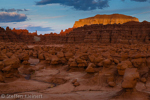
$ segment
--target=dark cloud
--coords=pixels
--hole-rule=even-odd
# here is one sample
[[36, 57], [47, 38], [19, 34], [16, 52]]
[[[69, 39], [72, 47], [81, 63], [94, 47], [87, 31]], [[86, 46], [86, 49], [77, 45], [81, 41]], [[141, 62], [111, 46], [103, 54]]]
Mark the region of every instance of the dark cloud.
[[50, 28], [52, 27], [46, 27], [36, 26], [32, 26], [30, 25], [25, 28], [32, 32], [37, 30], [38, 31], [54, 31], [54, 30]]
[[5, 12], [0, 12], [0, 22], [4, 22], [2, 23], [9, 22], [19, 22], [26, 21], [27, 17], [25, 14], [19, 14], [15, 12], [11, 13]]
[[36, 5], [41, 5], [54, 4], [58, 4], [66, 6], [73, 6], [73, 8], [75, 8], [77, 10], [82, 10], [86, 11], [87, 10], [102, 9], [106, 7], [110, 7], [109, 6], [108, 4], [109, 0], [42, 0], [38, 2], [36, 2]]
[[[145, 2], [149, 0], [129, 0], [132, 1], [141, 2]], [[126, 0], [122, 0], [120, 1], [124, 1]]]
[[6, 9], [2, 8], [1, 10], [0, 8], [0, 11], [7, 12], [15, 12], [26, 11], [30, 11], [27, 9], [13, 9], [15, 8], [10, 9]]
[[[71, 6], [77, 10], [85, 10], [83, 11], [98, 9], [102, 9], [108, 7], [109, 7], [109, 1], [111, 0], [42, 0], [37, 2], [36, 1], [36, 5], [41, 5], [54, 4], [58, 4], [66, 6]], [[129, 1], [143, 2], [150, 1], [150, 0], [131, 0]], [[126, 0], [122, 0], [120, 1], [124, 1]]]
[[149, 1], [147, 0], [130, 0], [132, 1], [143, 2]]
[[147, 11], [145, 10], [150, 9], [150, 6], [146, 6], [144, 7], [140, 7], [136, 8], [138, 7], [131, 8], [127, 8], [119, 9], [115, 9], [102, 11], [98, 11], [97, 13], [113, 13], [111, 12], [116, 13], [120, 13], [124, 12], [125, 13], [126, 12], [135, 11], [139, 10], [137, 11]]

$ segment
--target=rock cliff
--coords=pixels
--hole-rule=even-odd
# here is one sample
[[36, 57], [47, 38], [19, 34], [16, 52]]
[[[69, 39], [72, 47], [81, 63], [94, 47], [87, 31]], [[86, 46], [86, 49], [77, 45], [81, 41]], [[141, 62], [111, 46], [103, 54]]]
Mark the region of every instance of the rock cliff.
[[150, 22], [145, 22], [147, 21], [139, 22], [132, 21], [122, 24], [110, 24], [106, 25], [98, 24], [89, 25], [85, 25], [82, 27], [75, 28], [68, 34], [66, 34], [66, 36], [64, 40], [68, 43], [84, 43], [82, 42], [89, 43], [94, 43], [98, 42], [103, 43], [120, 43], [127, 44], [136, 43], [134, 44], [141, 43], [150, 43]]
[[37, 32], [29, 33], [28, 30], [24, 29], [25, 30], [19, 29], [15, 29], [15, 28], [12, 30], [8, 27], [7, 26], [6, 31], [4, 28], [0, 27], [0, 43], [1, 41], [4, 42], [21, 42], [30, 43], [34, 42], [33, 37], [36, 36], [37, 36]]
[[78, 21], [76, 21], [73, 27], [75, 28], [84, 26], [85, 25], [100, 24], [106, 25], [109, 24], [121, 24], [131, 21], [135, 21], [139, 22], [138, 18], [132, 17], [133, 16], [128, 16], [120, 14], [105, 15], [98, 15], [100, 14], [96, 15], [96, 16], [83, 19], [81, 19]]

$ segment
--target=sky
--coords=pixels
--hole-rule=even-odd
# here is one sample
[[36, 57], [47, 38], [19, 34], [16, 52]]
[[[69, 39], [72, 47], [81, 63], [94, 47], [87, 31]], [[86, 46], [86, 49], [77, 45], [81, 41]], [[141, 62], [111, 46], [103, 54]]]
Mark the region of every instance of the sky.
[[94, 16], [98, 14], [115, 14], [113, 13], [123, 14], [135, 17], [137, 17], [139, 20], [141, 22], [145, 20], [150, 22], [150, 0], [0, 0], [0, 27], [4, 27], [5, 29], [8, 25], [10, 28], [23, 29], [28, 29], [30, 33], [31, 32], [35, 32], [37, 30], [38, 34], [48, 34], [52, 32], [54, 32], [58, 33], [62, 30], [64, 30], [73, 27], [74, 23], [80, 19], [81, 19]]

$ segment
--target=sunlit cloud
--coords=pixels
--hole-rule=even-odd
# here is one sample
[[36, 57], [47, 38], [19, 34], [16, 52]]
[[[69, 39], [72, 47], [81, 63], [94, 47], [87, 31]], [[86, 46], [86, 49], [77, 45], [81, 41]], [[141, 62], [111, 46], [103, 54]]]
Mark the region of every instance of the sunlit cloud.
[[27, 16], [24, 14], [19, 14], [15, 12], [7, 13], [9, 12], [0, 12], [0, 22], [6, 23], [4, 22], [8, 23], [6, 22], [19, 22], [26, 21], [27, 20]]
[[143, 14], [150, 13], [150, 11], [146, 11], [146, 12], [137, 13], [132, 15], [133, 16]]

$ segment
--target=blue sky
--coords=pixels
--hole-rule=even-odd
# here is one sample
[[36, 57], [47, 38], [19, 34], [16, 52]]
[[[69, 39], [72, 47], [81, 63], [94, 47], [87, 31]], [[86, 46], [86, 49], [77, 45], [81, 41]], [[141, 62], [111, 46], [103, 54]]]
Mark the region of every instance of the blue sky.
[[59, 33], [62, 30], [73, 27], [74, 22], [84, 18], [90, 17], [94, 16], [98, 14], [111, 14], [116, 13], [128, 15], [133, 16], [139, 18], [140, 23], [141, 22], [145, 20], [149, 21], [150, 23], [150, 0], [0, 0], [0, 26], [3, 27], [9, 26], [10, 28], [23, 29], [27, 29], [31, 32], [33, 32], [37, 30], [38, 34], [43, 34], [53, 32]]

